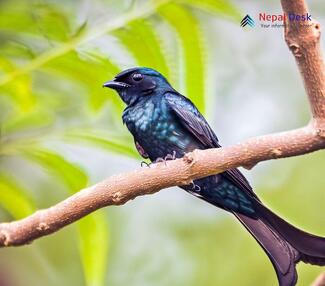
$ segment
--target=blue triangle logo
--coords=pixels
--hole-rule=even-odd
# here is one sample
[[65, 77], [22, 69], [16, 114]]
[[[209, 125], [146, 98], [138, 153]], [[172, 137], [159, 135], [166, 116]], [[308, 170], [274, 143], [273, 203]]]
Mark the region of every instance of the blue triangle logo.
[[255, 26], [255, 23], [253, 19], [247, 14], [241, 21], [240, 24], [241, 27], [244, 27], [248, 25], [248, 26], [253, 27]]

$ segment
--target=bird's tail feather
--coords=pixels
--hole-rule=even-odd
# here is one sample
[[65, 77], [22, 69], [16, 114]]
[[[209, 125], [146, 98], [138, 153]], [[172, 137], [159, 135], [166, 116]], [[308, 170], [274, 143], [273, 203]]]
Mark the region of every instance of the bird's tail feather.
[[325, 265], [325, 238], [313, 235], [298, 229], [287, 222], [272, 212], [260, 203], [257, 201], [257, 207], [258, 219], [251, 218], [239, 213], [234, 213], [239, 220], [263, 248], [270, 259], [276, 271], [280, 286], [295, 286], [297, 279], [296, 264], [300, 261], [307, 263], [318, 265]]

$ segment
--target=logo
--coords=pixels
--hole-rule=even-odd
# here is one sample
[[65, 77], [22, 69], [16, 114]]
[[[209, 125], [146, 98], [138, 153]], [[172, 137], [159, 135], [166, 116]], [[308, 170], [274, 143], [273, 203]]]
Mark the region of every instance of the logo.
[[285, 13], [273, 14], [269, 14], [265, 12], [260, 12], [256, 15], [255, 20], [248, 14], [241, 20], [240, 25], [243, 28], [247, 26], [251, 27], [251, 28], [255, 27], [266, 28], [283, 28], [287, 24], [291, 22], [300, 22], [300, 27], [304, 26], [308, 27], [312, 25], [312, 18], [311, 14], [307, 13], [303, 14]]
[[255, 25], [255, 23], [253, 19], [247, 14], [241, 21], [240, 24], [241, 27], [246, 27], [244, 26], [249, 25], [250, 27], [254, 27]]
[[268, 14], [264, 12], [263, 13], [259, 13], [259, 20], [262, 21], [275, 22], [277, 22], [275, 21], [286, 22], [288, 18], [289, 21], [301, 21], [303, 22], [308, 21], [312, 21], [311, 15], [309, 13], [303, 14], [296, 14], [292, 13], [286, 14]]
[[254, 27], [261, 28], [284, 28], [287, 23], [294, 22], [300, 22], [299, 27], [310, 27], [312, 24], [312, 15], [308, 13], [303, 14], [285, 13], [271, 14], [264, 12], [259, 12], [258, 15], [254, 15], [254, 19], [248, 14], [241, 20], [240, 25], [243, 28], [247, 26], [247, 25], [252, 28]]

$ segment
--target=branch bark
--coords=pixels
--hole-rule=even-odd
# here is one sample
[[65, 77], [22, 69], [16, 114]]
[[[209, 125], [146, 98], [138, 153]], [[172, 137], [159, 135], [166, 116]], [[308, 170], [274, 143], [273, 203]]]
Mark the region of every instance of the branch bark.
[[325, 286], [325, 273], [322, 273], [322, 274], [318, 276], [311, 286]]
[[[288, 16], [291, 12], [297, 15], [306, 15], [308, 12], [307, 3], [303, 0], [292, 1], [288, 0], [281, 0], [281, 4], [287, 20], [285, 24], [285, 39], [289, 48], [294, 56], [303, 79], [304, 84], [310, 103], [312, 115], [312, 123], [314, 126], [315, 130], [320, 136], [325, 137], [325, 71], [320, 44], [320, 37], [321, 33], [320, 24], [313, 19], [309, 25], [300, 21], [290, 21]], [[325, 286], [325, 274], [323, 273], [315, 280], [312, 286]]]
[[38, 211], [28, 217], [18, 221], [0, 224], [0, 246], [14, 246], [26, 244], [39, 237], [50, 234], [100, 208], [110, 205], [120, 205], [140, 195], [151, 194], [168, 187], [188, 184], [194, 180], [240, 166], [253, 165], [260, 161], [299, 155], [325, 148], [325, 138], [320, 136], [314, 129], [312, 125], [291, 131], [263, 136], [250, 139], [245, 142], [229, 147], [205, 150], [196, 150], [187, 154], [181, 159], [155, 164], [151, 167], [113, 176], [89, 188], [82, 190], [69, 198], [48, 209]]
[[319, 135], [325, 136], [324, 132], [325, 128], [325, 85], [324, 74], [325, 72], [320, 43], [321, 29], [320, 24], [314, 19], [311, 21], [290, 21], [289, 14], [302, 15], [309, 13], [307, 6], [304, 0], [281, 0], [282, 7], [284, 12], [287, 16], [285, 26], [285, 40], [289, 48], [294, 56], [301, 74], [310, 103], [311, 109], [316, 131], [322, 134]]
[[[229, 169], [241, 166], [252, 166], [262, 161], [300, 155], [325, 148], [325, 94], [324, 65], [319, 44], [320, 32], [320, 25], [313, 21], [311, 26], [305, 28], [298, 23], [286, 22], [285, 35], [289, 47], [295, 57], [302, 76], [312, 111], [312, 120], [306, 127], [285, 132], [256, 137], [229, 147], [205, 150], [197, 150], [184, 156], [184, 158], [164, 163], [155, 164], [151, 167], [113, 176], [93, 186], [81, 191], [52, 207], [37, 212], [21, 220], [0, 224], [0, 247], [23, 245], [43, 236], [53, 233], [98, 209], [110, 205], [120, 205], [140, 195], [151, 194], [168, 187], [187, 184], [196, 179], [222, 172]], [[302, 14], [308, 12], [303, 0], [296, 1], [282, 0], [281, 2], [285, 13], [291, 13]]]

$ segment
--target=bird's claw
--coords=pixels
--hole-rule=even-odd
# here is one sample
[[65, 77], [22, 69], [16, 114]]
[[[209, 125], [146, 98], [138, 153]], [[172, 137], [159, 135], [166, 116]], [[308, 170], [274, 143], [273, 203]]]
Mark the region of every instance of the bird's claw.
[[175, 160], [176, 158], [176, 151], [174, 150], [172, 154], [167, 154], [164, 159], [166, 160], [164, 161], [171, 160]]
[[140, 165], [142, 168], [145, 164], [146, 167], [150, 168], [150, 165], [153, 163], [147, 163], [146, 161], [142, 161]]
[[163, 158], [160, 157], [158, 158], [153, 162], [155, 163], [159, 163], [164, 162], [166, 165], [166, 160]]
[[163, 158], [160, 157], [155, 160], [154, 163], [157, 163], [162, 162], [166, 164], [164, 165], [167, 165], [167, 161], [170, 160], [175, 160], [176, 158], [176, 151], [173, 151], [173, 154], [168, 154]]
[[202, 188], [198, 185], [197, 185], [193, 182], [191, 182], [192, 190], [193, 192], [200, 193], [201, 189]]

